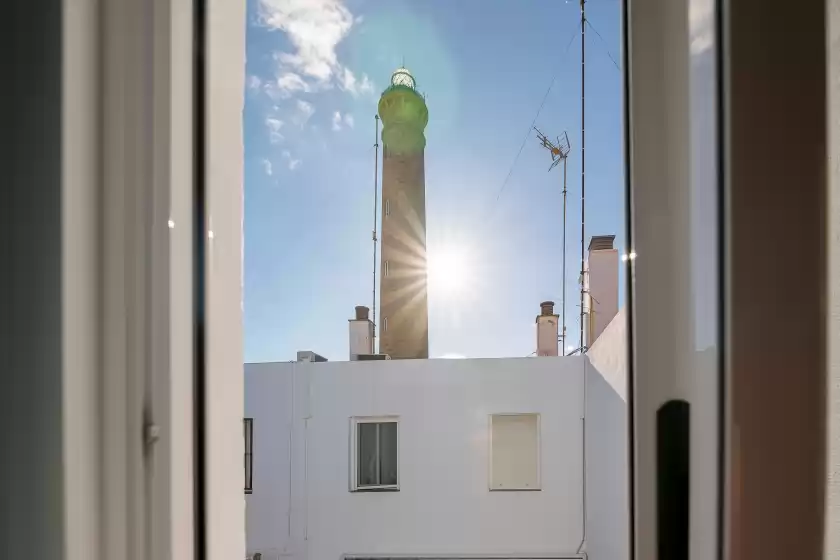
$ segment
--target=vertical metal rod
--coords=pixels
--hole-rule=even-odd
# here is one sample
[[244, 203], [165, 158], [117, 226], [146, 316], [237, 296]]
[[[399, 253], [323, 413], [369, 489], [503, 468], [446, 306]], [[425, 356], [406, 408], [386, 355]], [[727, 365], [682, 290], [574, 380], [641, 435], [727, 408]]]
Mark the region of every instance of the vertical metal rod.
[[561, 350], [560, 355], [565, 355], [566, 351], [566, 269], [567, 219], [567, 180], [567, 158], [563, 158], [563, 232], [562, 241], [563, 245], [562, 252], [562, 320], [561, 343]]
[[586, 27], [585, 8], [585, 0], [580, 0], [581, 20], [581, 242], [581, 281], [580, 304], [580, 342], [581, 354], [586, 353], [586, 348], [584, 340], [584, 327], [586, 278], [585, 263], [585, 31]]
[[375, 159], [374, 182], [374, 211], [373, 236], [373, 266], [372, 313], [373, 331], [372, 350], [376, 354], [376, 293], [377, 271], [377, 244], [378, 240], [377, 235], [378, 205], [378, 175], [379, 127], [379, 117], [377, 113], [375, 116]]

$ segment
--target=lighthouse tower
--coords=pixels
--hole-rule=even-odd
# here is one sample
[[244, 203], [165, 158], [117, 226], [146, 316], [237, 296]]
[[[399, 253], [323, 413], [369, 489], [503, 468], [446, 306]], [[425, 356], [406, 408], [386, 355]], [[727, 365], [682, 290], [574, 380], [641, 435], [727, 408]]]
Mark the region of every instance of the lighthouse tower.
[[383, 123], [382, 136], [383, 149], [380, 290], [379, 353], [388, 354], [393, 359], [428, 359], [428, 315], [426, 259], [426, 223], [424, 159], [425, 141], [424, 130], [428, 122], [428, 110], [423, 96], [417, 92], [414, 78], [406, 68], [399, 68], [392, 75], [389, 87], [382, 93], [378, 106], [379, 115]]

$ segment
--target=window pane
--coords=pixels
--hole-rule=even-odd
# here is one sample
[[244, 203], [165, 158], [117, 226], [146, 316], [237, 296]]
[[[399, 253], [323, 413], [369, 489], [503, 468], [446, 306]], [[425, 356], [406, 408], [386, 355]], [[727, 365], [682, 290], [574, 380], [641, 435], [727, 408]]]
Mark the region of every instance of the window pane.
[[377, 424], [371, 423], [359, 423], [357, 429], [358, 438], [357, 445], [357, 452], [358, 458], [357, 471], [357, 480], [358, 486], [367, 486], [378, 485], [376, 472], [377, 468], [376, 446], [377, 434]]
[[244, 424], [245, 449], [245, 453], [248, 454], [252, 453], [253, 422], [251, 418], [246, 418]]
[[393, 422], [389, 422], [380, 424], [379, 452], [380, 466], [381, 485], [397, 485], [397, 423]]
[[252, 457], [249, 455], [245, 455], [245, 490], [249, 492], [252, 490]]

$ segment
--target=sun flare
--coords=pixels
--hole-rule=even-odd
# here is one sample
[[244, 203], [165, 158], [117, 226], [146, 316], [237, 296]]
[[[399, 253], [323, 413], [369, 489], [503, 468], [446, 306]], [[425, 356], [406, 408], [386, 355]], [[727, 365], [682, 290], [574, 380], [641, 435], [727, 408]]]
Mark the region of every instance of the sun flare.
[[447, 247], [446, 249], [431, 251], [428, 255], [427, 273], [429, 290], [435, 294], [452, 297], [465, 294], [473, 283], [472, 270], [470, 263], [469, 255], [455, 247]]

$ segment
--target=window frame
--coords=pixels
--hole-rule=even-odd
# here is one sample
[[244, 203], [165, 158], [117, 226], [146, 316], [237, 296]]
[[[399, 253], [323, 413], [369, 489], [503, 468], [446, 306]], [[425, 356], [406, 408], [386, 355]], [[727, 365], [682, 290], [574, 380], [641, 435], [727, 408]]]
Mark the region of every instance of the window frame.
[[386, 199], [385, 202], [384, 207], [385, 205], [385, 216], [388, 217], [390, 216], [390, 199]]
[[[400, 473], [401, 469], [400, 460], [400, 417], [395, 415], [385, 416], [359, 416], [350, 418], [350, 471], [349, 490], [354, 493], [375, 492], [398, 492], [400, 488]], [[392, 485], [360, 485], [358, 479], [359, 474], [358, 463], [359, 440], [358, 427], [362, 424], [383, 424], [386, 423], [395, 423], [397, 440], [396, 449], [397, 483]]]
[[[542, 459], [541, 446], [541, 413], [535, 412], [508, 412], [506, 413], [492, 413], [488, 415], [488, 452], [487, 456], [488, 464], [488, 474], [487, 487], [490, 492], [521, 492], [542, 491], [542, 475], [541, 463]], [[536, 482], [534, 487], [517, 487], [497, 488], [493, 486], [493, 418], [503, 416], [531, 416], [536, 418]]]

